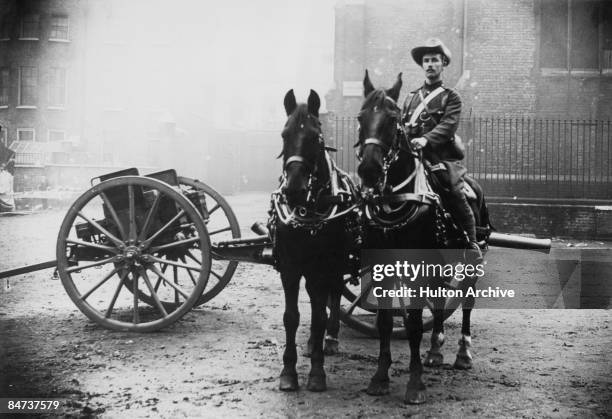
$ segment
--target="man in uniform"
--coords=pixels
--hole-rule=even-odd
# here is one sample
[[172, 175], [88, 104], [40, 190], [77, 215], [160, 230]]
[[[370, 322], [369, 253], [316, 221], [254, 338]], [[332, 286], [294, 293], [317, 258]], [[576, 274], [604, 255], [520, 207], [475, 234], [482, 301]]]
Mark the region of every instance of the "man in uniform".
[[469, 239], [470, 258], [479, 263], [483, 258], [476, 238], [475, 219], [462, 190], [463, 182], [462, 176], [466, 173], [465, 167], [458, 163], [463, 157], [455, 142], [455, 134], [459, 121], [462, 105], [459, 95], [453, 90], [444, 86], [441, 78], [444, 68], [451, 62], [451, 52], [439, 39], [431, 38], [423, 45], [411, 50], [412, 59], [425, 71], [425, 83], [419, 88], [411, 92], [403, 105], [402, 120], [407, 128], [408, 137], [413, 147], [418, 150], [422, 149], [424, 159], [429, 162], [431, 171], [439, 183], [438, 190], [446, 207], [451, 213], [457, 224], [466, 232]]

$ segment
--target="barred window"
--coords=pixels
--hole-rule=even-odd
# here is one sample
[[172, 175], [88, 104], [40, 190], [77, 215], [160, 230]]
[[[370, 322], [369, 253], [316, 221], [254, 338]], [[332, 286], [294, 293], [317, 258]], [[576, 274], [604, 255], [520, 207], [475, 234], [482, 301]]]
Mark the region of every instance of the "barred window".
[[540, 68], [559, 69], [569, 71], [593, 70], [600, 71], [612, 68], [612, 2], [601, 0], [541, 0]]
[[18, 128], [17, 131], [17, 140], [20, 141], [35, 141], [35, 129], [33, 128]]
[[20, 67], [19, 76], [19, 100], [18, 102], [20, 106], [36, 106], [37, 98], [37, 71], [36, 67], [30, 66]]
[[59, 67], [52, 67], [50, 71], [49, 82], [49, 89], [48, 102], [49, 106], [62, 107], [66, 104], [66, 69]]
[[38, 39], [39, 35], [39, 15], [35, 14], [30, 14], [24, 16], [21, 21], [21, 29], [20, 38], [25, 39]]
[[8, 106], [9, 102], [9, 67], [2, 67], [0, 70], [0, 106]]
[[51, 17], [50, 33], [49, 38], [55, 40], [69, 40], [69, 21], [67, 16], [55, 15]]

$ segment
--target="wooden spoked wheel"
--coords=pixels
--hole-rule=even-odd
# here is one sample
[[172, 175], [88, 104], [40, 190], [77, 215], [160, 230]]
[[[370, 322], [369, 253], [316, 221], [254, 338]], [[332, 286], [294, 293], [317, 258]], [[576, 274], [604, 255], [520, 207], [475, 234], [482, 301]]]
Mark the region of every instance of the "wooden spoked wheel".
[[[360, 271], [360, 285], [352, 285], [348, 276], [344, 277], [345, 286], [343, 292], [340, 311], [340, 319], [351, 328], [372, 337], [378, 337], [378, 332], [376, 324], [376, 311], [370, 308], [364, 302], [374, 284], [372, 280], [371, 270], [368, 266]], [[403, 320], [407, 313], [407, 309], [392, 309], [394, 320], [392, 338], [407, 338]], [[426, 300], [426, 307], [423, 313], [423, 330], [427, 331], [433, 329], [433, 304], [432, 300]], [[457, 308], [461, 305], [463, 298], [453, 297], [455, 298], [446, 298], [444, 308], [444, 320], [450, 317]], [[443, 286], [448, 289], [462, 289], [465, 293], [470, 284], [470, 280], [466, 279], [461, 282], [446, 280]], [[376, 304], [375, 298], [370, 296], [368, 301], [372, 304]]]
[[[136, 176], [123, 176], [102, 182], [88, 190], [76, 200], [66, 215], [59, 231], [56, 250], [58, 273], [69, 296], [81, 311], [94, 322], [113, 330], [146, 332], [160, 329], [175, 322], [191, 309], [201, 296], [207, 284], [210, 270], [210, 241], [204, 221], [195, 206], [176, 189], [155, 179]], [[148, 307], [140, 302], [145, 299], [152, 303]], [[163, 301], [173, 301], [164, 305]]]
[[[240, 238], [241, 234], [240, 227], [236, 217], [230, 206], [224, 198], [210, 186], [200, 181], [184, 177], [178, 177], [179, 183], [182, 190], [196, 189], [205, 193], [208, 213], [208, 217], [205, 220], [211, 242], [217, 242], [231, 239]], [[209, 301], [221, 292], [230, 281], [237, 267], [238, 262], [218, 259], [213, 259], [212, 261], [209, 281], [207, 286], [195, 305], [198, 306]]]

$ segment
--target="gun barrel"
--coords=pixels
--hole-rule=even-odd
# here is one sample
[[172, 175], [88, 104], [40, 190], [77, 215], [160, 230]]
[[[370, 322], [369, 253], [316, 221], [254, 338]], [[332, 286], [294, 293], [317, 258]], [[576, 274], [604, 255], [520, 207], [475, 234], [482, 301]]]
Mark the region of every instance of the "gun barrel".
[[549, 253], [551, 248], [552, 243], [550, 239], [542, 239], [530, 238], [517, 235], [498, 233], [492, 231], [487, 241], [489, 245], [493, 246], [519, 249], [540, 251], [545, 253]]

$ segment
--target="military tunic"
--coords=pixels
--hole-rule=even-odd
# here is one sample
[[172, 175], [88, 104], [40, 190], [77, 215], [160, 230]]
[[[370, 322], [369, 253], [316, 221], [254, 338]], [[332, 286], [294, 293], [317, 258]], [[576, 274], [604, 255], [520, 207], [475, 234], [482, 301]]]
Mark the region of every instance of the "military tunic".
[[421, 94], [423, 98], [439, 87], [443, 85], [444, 90], [429, 102], [416, 121], [416, 127], [408, 129], [408, 140], [418, 137], [423, 137], [427, 139], [427, 144], [423, 149], [423, 157], [434, 165], [442, 163], [446, 166], [448, 176], [442, 176], [442, 182], [453, 188], [459, 188], [466, 170], [457, 160], [454, 138], [459, 122], [462, 105], [460, 96], [452, 89], [445, 87], [440, 81], [431, 85], [426, 84], [411, 92], [404, 104], [402, 114], [402, 122], [405, 124], [409, 122], [414, 112], [421, 102]]

